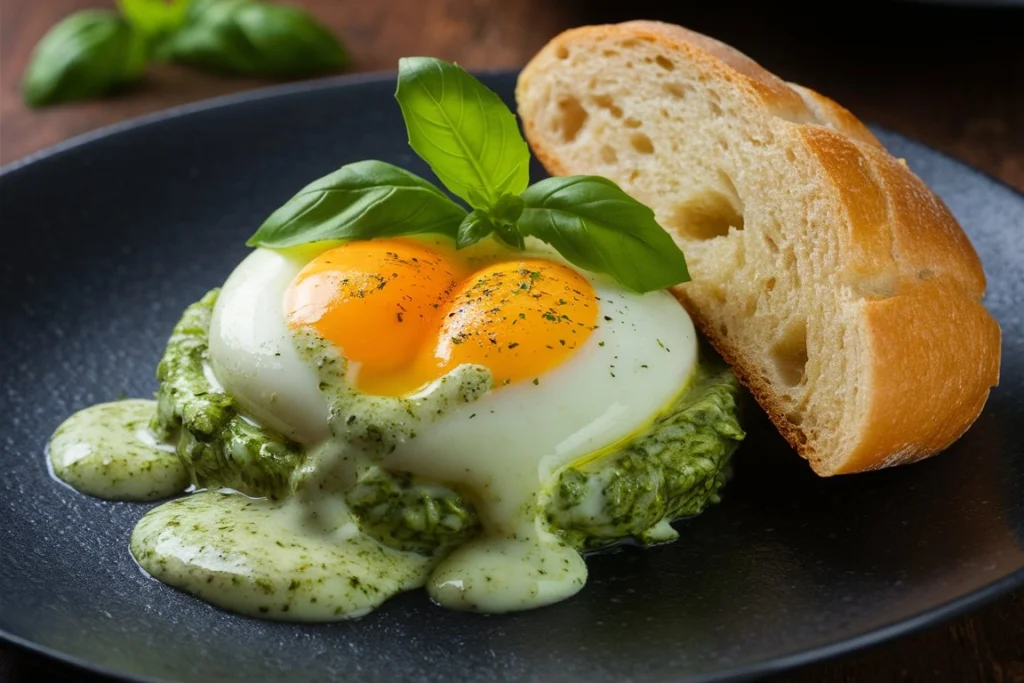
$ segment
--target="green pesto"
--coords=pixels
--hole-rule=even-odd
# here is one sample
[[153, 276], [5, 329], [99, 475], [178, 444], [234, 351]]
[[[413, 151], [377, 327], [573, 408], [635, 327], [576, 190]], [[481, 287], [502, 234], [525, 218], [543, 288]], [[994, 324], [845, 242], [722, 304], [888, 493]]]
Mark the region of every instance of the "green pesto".
[[390, 547], [427, 554], [460, 544], [477, 534], [481, 528], [473, 507], [459, 493], [405, 473], [391, 473], [375, 466], [364, 468], [354, 486], [345, 493], [345, 500], [349, 509], [359, 520], [361, 529]]
[[718, 492], [728, 479], [730, 457], [745, 435], [737, 418], [738, 382], [730, 370], [703, 347], [695, 376], [689, 387], [649, 428], [603, 456], [563, 470], [551, 490], [546, 512], [549, 525], [571, 545], [579, 549], [597, 548], [631, 537], [646, 545], [673, 540], [679, 536], [667, 523], [673, 520], [698, 514], [710, 504], [719, 501]]
[[297, 445], [270, 431], [255, 426], [243, 419], [233, 398], [211, 385], [203, 368], [207, 361], [209, 324], [219, 291], [215, 289], [187, 308], [173, 331], [157, 370], [157, 376], [161, 383], [157, 395], [158, 408], [150, 426], [158, 437], [173, 443], [194, 484], [200, 488], [229, 487], [250, 495], [283, 498], [290, 494], [290, 475], [304, 455]]

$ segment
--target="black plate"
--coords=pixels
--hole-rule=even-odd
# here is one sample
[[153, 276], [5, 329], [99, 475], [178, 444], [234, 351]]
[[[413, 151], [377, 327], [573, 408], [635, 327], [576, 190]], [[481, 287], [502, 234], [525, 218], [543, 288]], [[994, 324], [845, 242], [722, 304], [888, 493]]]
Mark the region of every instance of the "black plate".
[[[975, 427], [946, 454], [909, 468], [819, 480], [756, 413], [723, 504], [682, 525], [680, 542], [648, 551], [630, 549], [590, 559], [591, 581], [578, 597], [540, 611], [488, 617], [451, 612], [431, 605], [422, 591], [404, 594], [360, 622], [312, 626], [262, 622], [225, 613], [143, 576], [127, 552], [130, 529], [148, 506], [104, 502], [76, 494], [48, 478], [42, 450], [51, 431], [74, 410], [123, 395], [147, 396], [155, 389], [154, 368], [172, 325], [185, 306], [221, 282], [247, 251], [242, 242], [261, 220], [303, 184], [347, 162], [373, 156], [428, 173], [407, 147], [391, 76], [328, 81], [280, 88], [171, 112], [81, 140], [9, 168], [0, 179], [3, 230], [0, 368], [0, 413], [5, 423], [0, 454], [0, 629], [13, 641], [89, 667], [143, 679], [232, 682], [522, 680], [602, 681], [715, 680], [771, 671], [863, 646], [959, 613], [1024, 582], [1024, 320], [1020, 314], [1024, 293], [1024, 199], [1006, 187], [900, 136], [879, 131], [886, 144], [943, 195], [980, 251], [990, 278], [989, 306], [1004, 327], [1003, 379]], [[514, 75], [487, 76], [484, 80], [511, 102]]]

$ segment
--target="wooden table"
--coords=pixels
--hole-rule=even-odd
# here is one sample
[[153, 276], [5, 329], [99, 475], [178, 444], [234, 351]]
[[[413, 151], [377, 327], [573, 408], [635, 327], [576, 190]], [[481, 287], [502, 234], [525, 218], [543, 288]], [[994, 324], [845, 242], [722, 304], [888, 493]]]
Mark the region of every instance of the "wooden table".
[[[665, 19], [705, 32], [739, 47], [771, 70], [830, 95], [865, 119], [919, 139], [1024, 191], [1024, 9], [966, 8], [892, 1], [802, 4], [787, 3], [689, 2], [658, 3], [651, 0], [291, 0], [305, 6], [344, 37], [358, 71], [393, 69], [400, 55], [425, 54], [458, 61], [469, 68], [520, 67], [550, 37], [567, 26], [639, 18]], [[139, 89], [115, 98], [37, 111], [25, 110], [18, 95], [18, 81], [34, 43], [57, 19], [79, 7], [113, 4], [99, 0], [0, 0], [0, 163], [10, 162], [64, 139], [124, 119], [199, 99], [267, 84], [263, 81], [229, 80], [165, 65], [152, 69]], [[966, 681], [1024, 682], [1024, 590], [971, 615], [849, 657], [812, 666], [776, 679], [797, 682]], [[40, 659], [0, 650], [0, 680], [16, 683], [38, 680], [76, 680]], [[825, 17], [825, 5], [842, 18]]]

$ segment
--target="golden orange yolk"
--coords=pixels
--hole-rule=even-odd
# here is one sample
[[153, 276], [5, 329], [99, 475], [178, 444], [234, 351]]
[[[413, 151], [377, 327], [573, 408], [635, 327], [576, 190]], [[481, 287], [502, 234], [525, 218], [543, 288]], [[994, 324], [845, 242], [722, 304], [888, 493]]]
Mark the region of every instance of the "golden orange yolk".
[[411, 367], [425, 341], [435, 337], [439, 313], [460, 278], [456, 264], [444, 254], [428, 245], [411, 239], [382, 239], [349, 243], [325, 251], [308, 263], [294, 279], [285, 294], [284, 308], [287, 321], [292, 329], [310, 325], [318, 336], [336, 346], [350, 363], [360, 364], [354, 376], [354, 384], [366, 393], [402, 396], [425, 382], [420, 378], [411, 377]]
[[598, 308], [595, 292], [587, 279], [569, 267], [540, 258], [493, 264], [477, 271], [464, 280], [453, 293], [443, 311], [436, 346], [420, 360], [417, 374], [440, 376], [465, 363], [483, 365], [491, 371], [494, 384], [498, 386], [524, 380], [539, 381], [540, 375], [562, 363], [580, 347], [595, 327]]
[[349, 378], [357, 389], [374, 395], [406, 396], [463, 364], [478, 364], [490, 369], [495, 386], [526, 380], [538, 380], [543, 373], [561, 364], [582, 345], [595, 327], [599, 304], [588, 279], [565, 265], [537, 258], [492, 263], [473, 271], [460, 253], [411, 239], [398, 238], [353, 242], [324, 251], [301, 270], [285, 293], [284, 310], [290, 328], [311, 327], [320, 338], [334, 345], [354, 367]]

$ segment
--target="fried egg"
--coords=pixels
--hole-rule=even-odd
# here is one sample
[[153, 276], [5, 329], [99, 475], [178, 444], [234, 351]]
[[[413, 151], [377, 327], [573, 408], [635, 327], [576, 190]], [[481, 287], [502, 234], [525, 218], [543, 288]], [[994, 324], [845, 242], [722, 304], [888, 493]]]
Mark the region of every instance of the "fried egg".
[[[471, 500], [484, 527], [482, 534], [455, 549], [430, 572], [426, 587], [435, 600], [451, 608], [497, 612], [541, 606], [566, 598], [582, 588], [587, 572], [581, 556], [550, 533], [540, 516], [546, 486], [561, 468], [596, 454], [645, 427], [684, 389], [697, 361], [696, 333], [684, 308], [666, 291], [638, 294], [624, 289], [608, 277], [578, 270], [539, 242], [518, 253], [492, 243], [458, 252], [446, 241], [404, 238], [312, 246], [286, 251], [257, 250], [241, 263], [225, 283], [214, 310], [209, 337], [210, 364], [214, 378], [254, 420], [305, 445], [310, 454], [302, 470], [298, 505], [318, 520], [338, 516], [339, 498], [359, 467], [374, 465], [456, 487]], [[483, 368], [491, 386], [465, 400], [439, 401], [445, 382], [449, 391]], [[386, 431], [387, 448], [365, 453], [365, 430], [358, 436], [348, 427], [369, 420]], [[328, 355], [308, 353], [310, 337], [342, 359], [344, 378], [333, 378]], [[338, 379], [347, 398], [338, 400]]]

